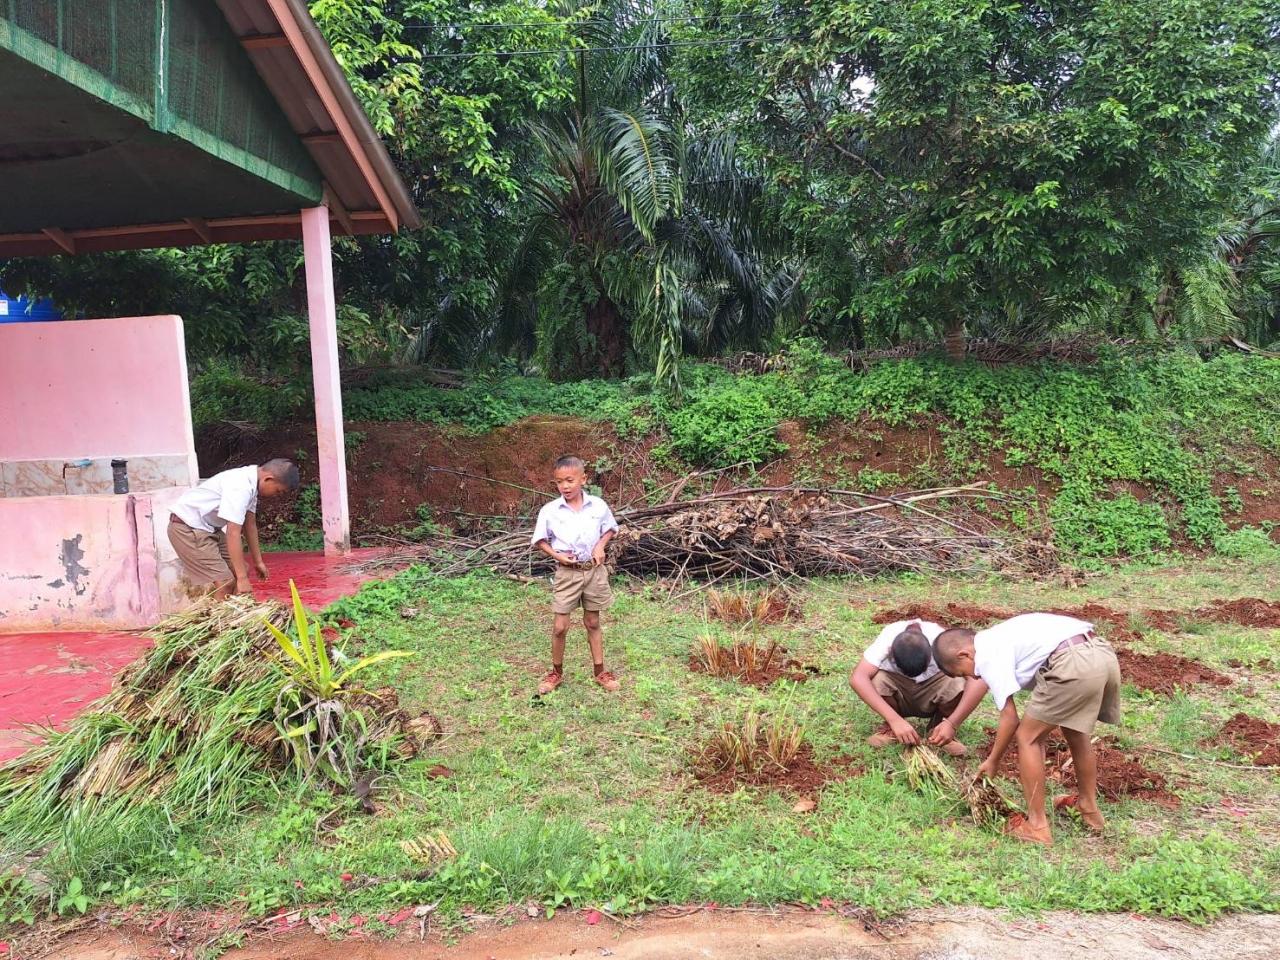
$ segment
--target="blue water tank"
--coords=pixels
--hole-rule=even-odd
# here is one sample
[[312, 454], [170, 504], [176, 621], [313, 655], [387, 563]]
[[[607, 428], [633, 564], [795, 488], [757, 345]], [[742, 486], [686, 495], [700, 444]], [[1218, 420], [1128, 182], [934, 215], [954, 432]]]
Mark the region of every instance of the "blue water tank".
[[48, 299], [32, 301], [24, 297], [11, 298], [0, 290], [0, 323], [62, 320], [64, 317], [53, 301]]

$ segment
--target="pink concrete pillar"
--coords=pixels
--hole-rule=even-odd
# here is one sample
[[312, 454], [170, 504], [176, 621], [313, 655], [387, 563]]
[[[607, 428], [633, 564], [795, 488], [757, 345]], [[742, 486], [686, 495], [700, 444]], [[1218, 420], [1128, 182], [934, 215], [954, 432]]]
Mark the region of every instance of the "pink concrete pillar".
[[350, 551], [350, 531], [345, 456], [345, 444], [336, 329], [336, 311], [331, 252], [329, 210], [321, 206], [302, 210], [301, 219], [306, 275], [317, 432], [317, 439], [325, 554], [344, 554]]

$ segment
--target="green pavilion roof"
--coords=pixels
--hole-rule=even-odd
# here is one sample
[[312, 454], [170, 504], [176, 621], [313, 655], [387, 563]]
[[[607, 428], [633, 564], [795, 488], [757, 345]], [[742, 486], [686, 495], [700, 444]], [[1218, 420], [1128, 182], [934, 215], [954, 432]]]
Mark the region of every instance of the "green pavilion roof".
[[301, 0], [0, 0], [0, 100], [5, 106], [0, 141], [0, 256], [72, 252], [299, 236], [299, 209], [326, 203], [341, 233], [377, 233], [420, 225], [414, 205]]

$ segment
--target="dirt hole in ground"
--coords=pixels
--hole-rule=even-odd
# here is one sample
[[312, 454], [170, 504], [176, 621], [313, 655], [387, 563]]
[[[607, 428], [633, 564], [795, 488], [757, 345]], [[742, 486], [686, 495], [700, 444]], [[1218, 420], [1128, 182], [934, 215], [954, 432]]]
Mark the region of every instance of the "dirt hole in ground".
[[882, 611], [874, 615], [873, 622], [877, 624], [887, 624], [904, 620], [926, 620], [948, 627], [984, 627], [1015, 615], [1009, 611], [996, 608], [989, 608], [958, 602], [947, 602], [944, 607], [926, 603], [915, 603]]
[[821, 673], [820, 668], [789, 656], [787, 649], [774, 641], [765, 643], [753, 638], [742, 639], [730, 645], [723, 645], [714, 637], [703, 635], [690, 656], [689, 666], [691, 670], [723, 678], [735, 679], [744, 684], [762, 689], [782, 679], [801, 682]]
[[[1121, 749], [1109, 738], [1101, 738], [1094, 744], [1098, 769], [1098, 789], [1101, 796], [1112, 801], [1130, 797], [1174, 808], [1180, 806], [1180, 799], [1170, 792], [1164, 776], [1145, 767], [1135, 754]], [[1068, 744], [1058, 730], [1050, 735], [1045, 747], [1047, 779], [1061, 786], [1065, 792], [1073, 792], [1077, 787], [1074, 766]], [[999, 767], [1001, 775], [1018, 781], [1018, 751], [1015, 743], [1005, 754]], [[985, 729], [988, 739], [981, 751], [982, 756], [989, 753], [995, 734], [995, 729], [989, 727]]]
[[1210, 745], [1227, 746], [1257, 766], [1280, 766], [1280, 724], [1275, 724], [1238, 712], [1229, 719], [1215, 738], [1209, 741]]
[[1221, 687], [1230, 686], [1232, 679], [1195, 660], [1164, 652], [1145, 654], [1120, 646], [1116, 651], [1123, 680], [1144, 690], [1171, 696], [1177, 689], [1188, 689], [1199, 682]]

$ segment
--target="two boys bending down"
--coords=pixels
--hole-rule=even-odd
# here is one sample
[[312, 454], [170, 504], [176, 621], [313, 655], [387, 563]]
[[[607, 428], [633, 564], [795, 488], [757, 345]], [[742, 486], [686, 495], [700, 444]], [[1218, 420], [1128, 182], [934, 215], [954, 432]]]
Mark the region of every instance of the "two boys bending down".
[[[850, 678], [855, 692], [884, 719], [892, 735], [876, 734], [868, 741], [879, 747], [895, 740], [910, 745], [920, 740], [903, 716], [930, 716], [929, 742], [947, 748], [960, 725], [988, 692], [1001, 715], [992, 749], [978, 769], [979, 778], [994, 778], [1007, 747], [1017, 740], [1019, 773], [1028, 812], [1009, 821], [1008, 832], [1019, 839], [1051, 845], [1052, 836], [1045, 808], [1044, 744], [1055, 727], [1060, 727], [1071, 751], [1079, 794], [1058, 798], [1054, 808], [1075, 807], [1088, 827], [1100, 832], [1106, 824], [1097, 804], [1097, 765], [1091, 737], [1097, 722], [1119, 723], [1119, 664], [1111, 646], [1094, 632], [1093, 623], [1045, 612], [1019, 615], [980, 631], [961, 628], [945, 629], [925, 622], [892, 624], [869, 650]], [[921, 696], [920, 687], [929, 682], [928, 667], [899, 681], [893, 673], [877, 687], [874, 681], [886, 672], [920, 668], [917, 641], [902, 638], [916, 625], [923, 635], [936, 628], [929, 665], [948, 678], [963, 679], [963, 687], [946, 690], [956, 697], [944, 703]], [[1014, 702], [1014, 694], [1027, 688], [1033, 691], [1020, 718]], [[891, 630], [898, 631], [886, 647], [882, 641]], [[890, 688], [896, 697], [884, 696]], [[908, 695], [897, 695], [900, 686]]]

